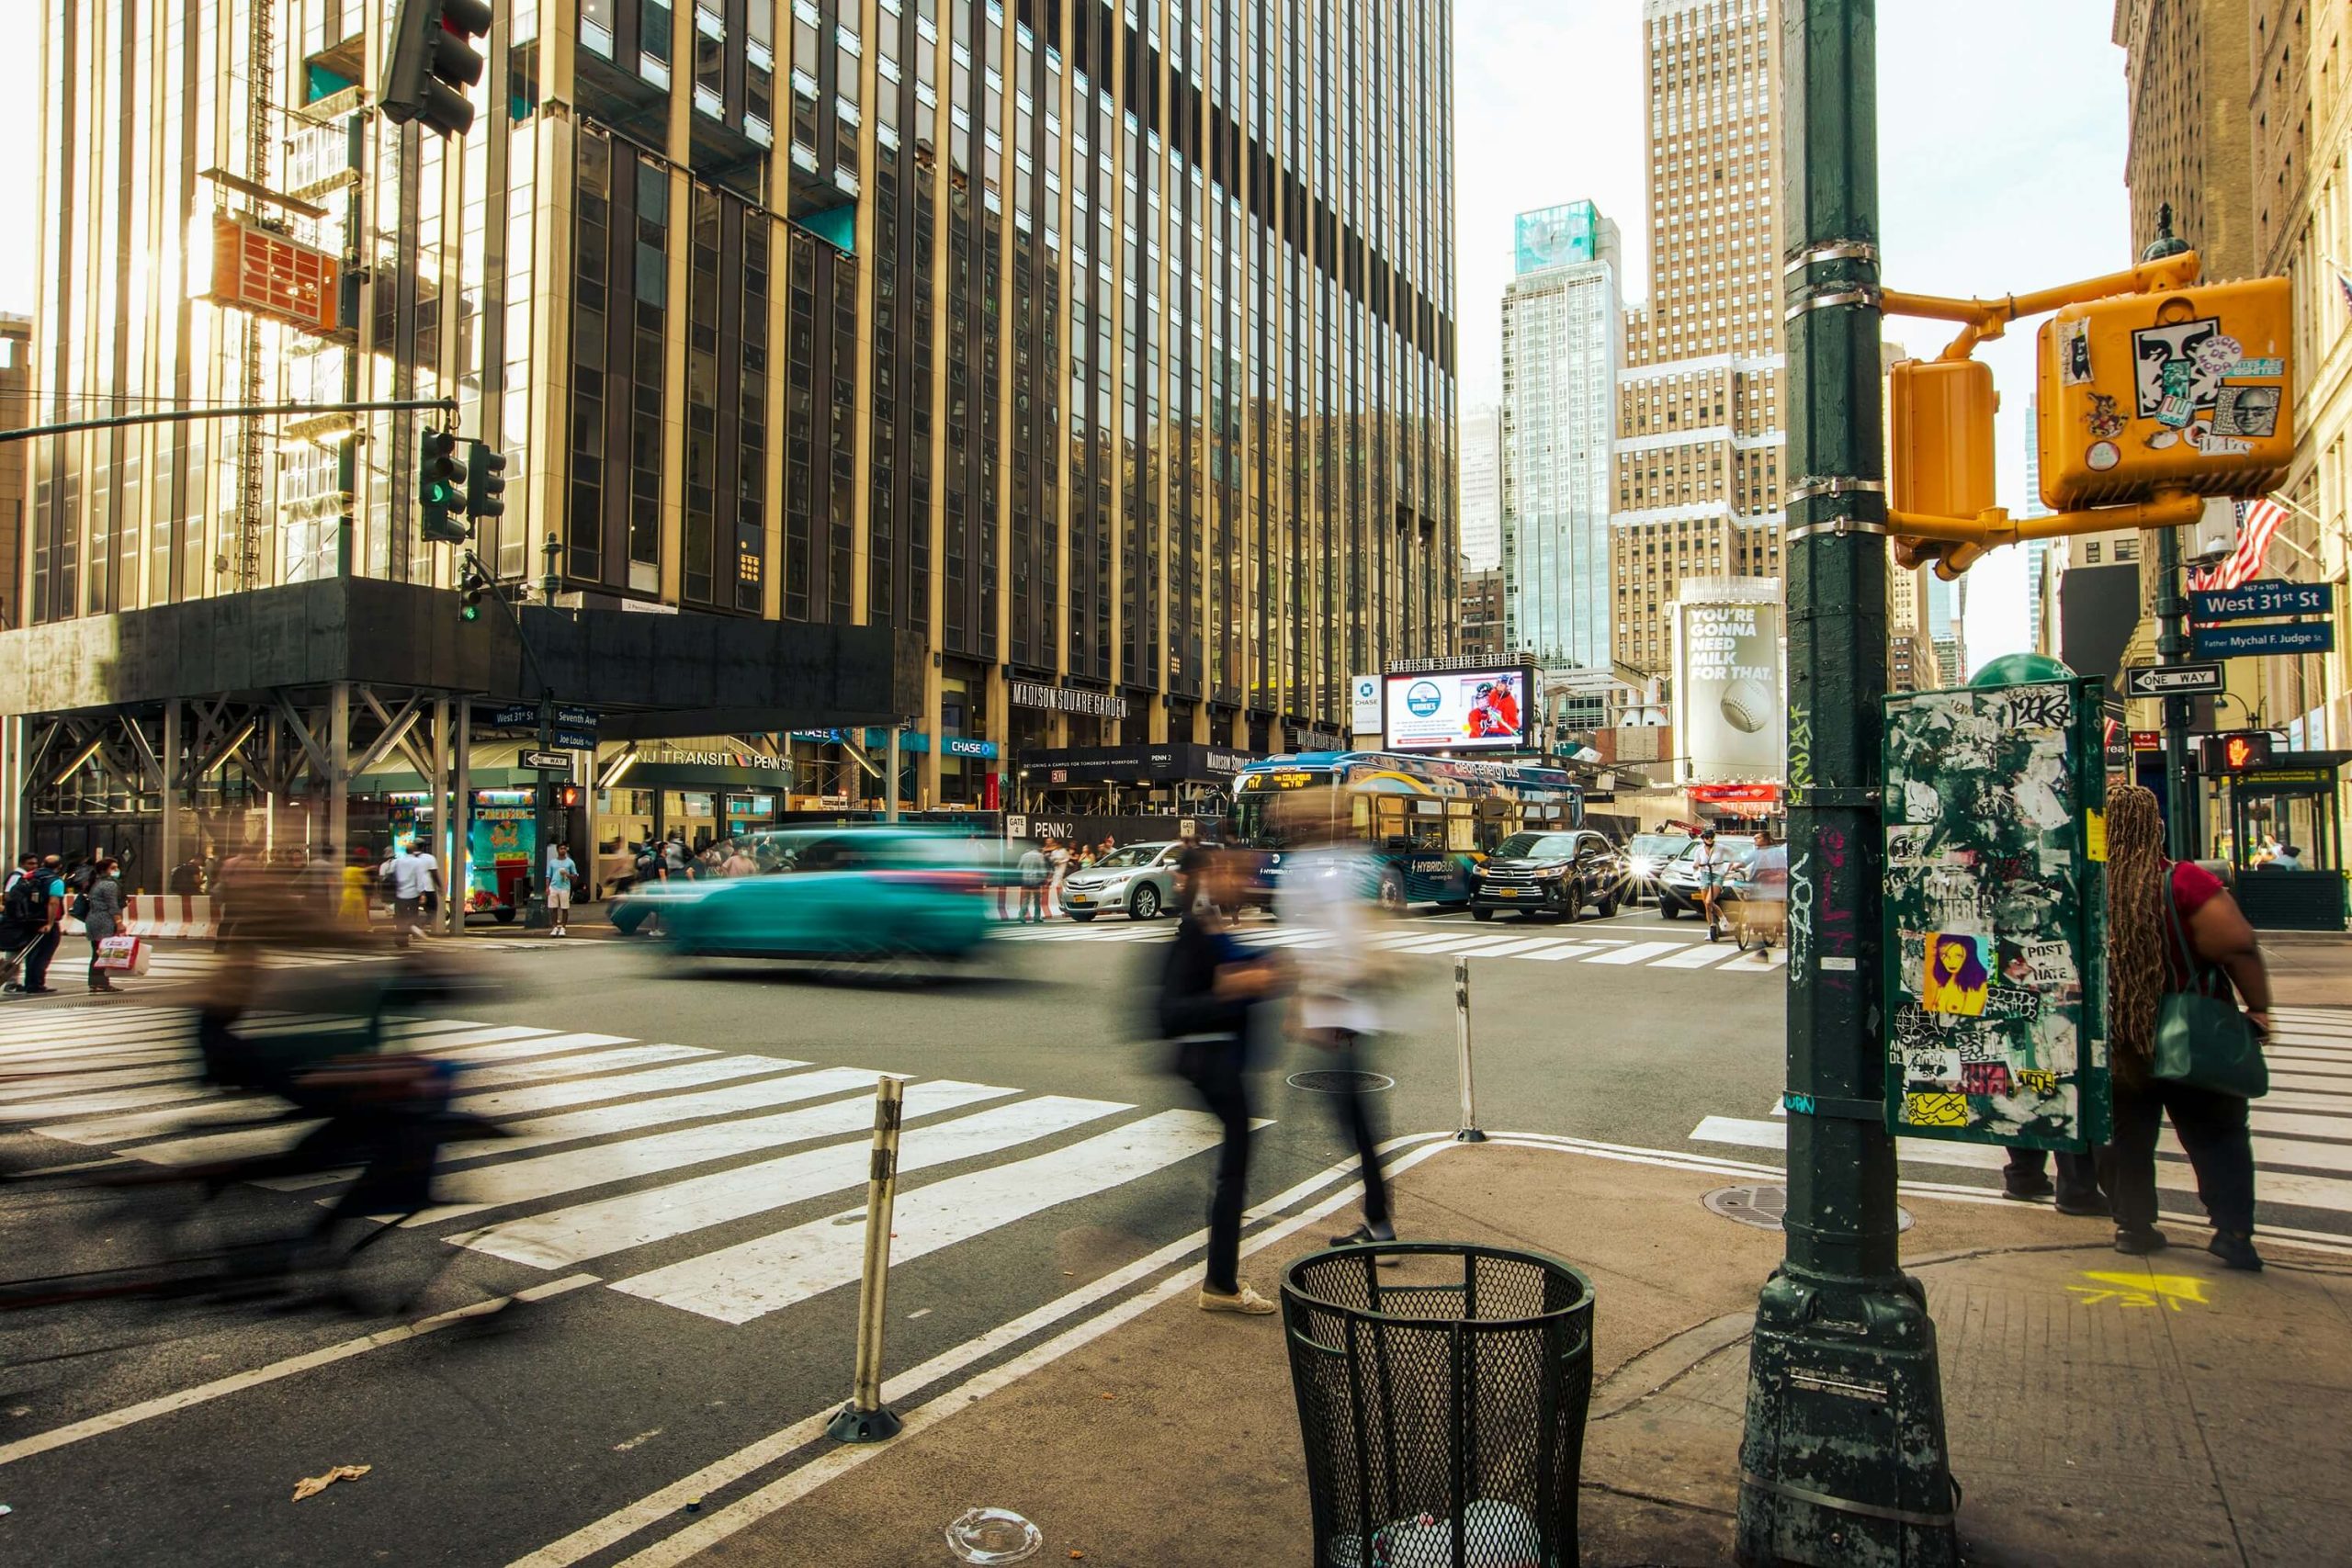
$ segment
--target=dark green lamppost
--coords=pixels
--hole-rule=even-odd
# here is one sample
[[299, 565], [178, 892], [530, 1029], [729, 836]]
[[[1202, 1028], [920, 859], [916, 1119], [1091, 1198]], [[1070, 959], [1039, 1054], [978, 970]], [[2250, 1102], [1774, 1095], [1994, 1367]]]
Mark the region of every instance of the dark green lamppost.
[[1788, 654], [1790, 669], [1790, 917], [1787, 1017], [1788, 1193], [1785, 1260], [1761, 1292], [1752, 1350], [1736, 1547], [1747, 1564], [1949, 1565], [1957, 1560], [1934, 1330], [1920, 1285], [1899, 1268], [1895, 1150], [1883, 1114], [1884, 999], [1878, 959], [1883, 847], [1879, 817], [1883, 701], [1887, 690], [1885, 494], [1880, 358], [1874, 0], [1782, 0], [1785, 150]]

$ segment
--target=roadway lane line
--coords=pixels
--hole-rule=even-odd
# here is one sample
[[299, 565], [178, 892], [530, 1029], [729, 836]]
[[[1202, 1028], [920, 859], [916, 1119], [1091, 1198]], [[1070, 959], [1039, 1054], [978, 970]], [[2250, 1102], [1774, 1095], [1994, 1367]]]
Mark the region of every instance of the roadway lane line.
[[[838, 1405], [831, 1405], [740, 1450], [523, 1558], [509, 1568], [568, 1568], [678, 1514], [685, 1503], [718, 1491], [792, 1454], [822, 1435]], [[1182, 1261], [1206, 1245], [1204, 1228], [885, 1382], [884, 1399], [894, 1406], [965, 1369]], [[937, 1396], [907, 1416], [908, 1427], [919, 1430], [1080, 1348], [1196, 1282], [1188, 1269]], [[635, 1568], [676, 1562], [787, 1505], [841, 1472], [805, 1466], [627, 1560]], [[1350, 1181], [1303, 1212], [1242, 1240], [1244, 1258], [1317, 1223], [1358, 1198], [1362, 1184]], [[1258, 1224], [1356, 1171], [1352, 1157], [1247, 1212], [1244, 1225]], [[1384, 1168], [1391, 1178], [1453, 1145], [1450, 1132], [1392, 1140], [1381, 1152], [1407, 1150]], [[858, 1462], [885, 1451], [888, 1445], [860, 1445], [831, 1450], [821, 1463]]]
[[[2257, 1201], [2352, 1213], [2352, 1182], [2274, 1169], [2275, 1164], [2310, 1164], [2309, 1155], [2300, 1159], [2281, 1149], [2300, 1152], [2311, 1147], [2257, 1136], [2254, 1141], [2257, 1172]], [[1911, 1138], [1898, 1145], [1899, 1164], [1997, 1170], [2006, 1167], [2007, 1151], [2002, 1147]], [[1690, 1134], [1692, 1141], [1722, 1143], [1752, 1147], [1785, 1150], [1785, 1122], [1709, 1116]], [[2185, 1163], [2160, 1159], [2156, 1168], [2156, 1186], [2165, 1190], [2193, 1193], [2198, 1190], [2193, 1170]], [[2183, 1153], [2169, 1129], [2160, 1136], [2158, 1148], [2168, 1155]]]
[[869, 1094], [774, 1115], [723, 1122], [515, 1160], [470, 1167], [444, 1175], [436, 1185], [448, 1201], [401, 1222], [408, 1227], [428, 1225], [486, 1209], [522, 1203], [757, 1152], [783, 1145], [870, 1131], [873, 1114], [870, 1091], [877, 1073], [835, 1068], [857, 1081], [837, 1080], [828, 1089], [864, 1088]]
[[1584, 961], [1591, 964], [1642, 964], [1663, 955], [1679, 952], [1690, 944], [1682, 942], [1636, 942], [1610, 953], [1595, 956]]
[[1683, 951], [1660, 959], [1650, 966], [1657, 967], [1691, 969], [1700, 968], [1717, 963], [1739, 952], [1735, 944], [1697, 942], [1684, 945]]
[[507, 1297], [491, 1298], [390, 1329], [343, 1342], [40, 1433], [0, 1446], [0, 1466], [69, 1445], [383, 1348], [415, 1339], [471, 1318], [488, 1315], [517, 1302], [539, 1302], [598, 1282], [595, 1276], [580, 1274], [535, 1285]]
[[[1219, 1123], [1204, 1111], [1170, 1110], [1059, 1149], [899, 1194], [893, 1220], [891, 1259], [896, 1266], [998, 1229], [1040, 1212], [1128, 1183], [1216, 1146], [1222, 1137]], [[838, 1224], [835, 1215], [613, 1282], [613, 1289], [737, 1325], [858, 1280], [865, 1249], [865, 1225]]]
[[[869, 1144], [838, 1145], [503, 1223], [446, 1238], [454, 1244], [540, 1269], [564, 1267], [843, 1190], [865, 1180], [871, 1165]], [[910, 1134], [901, 1145], [900, 1173], [951, 1164], [1062, 1133], [1093, 1120], [1135, 1109], [1125, 1103], [1045, 1096], [930, 1125]], [[987, 1096], [980, 1086], [917, 1083], [906, 1090], [906, 1114], [910, 1118], [959, 1109]]]

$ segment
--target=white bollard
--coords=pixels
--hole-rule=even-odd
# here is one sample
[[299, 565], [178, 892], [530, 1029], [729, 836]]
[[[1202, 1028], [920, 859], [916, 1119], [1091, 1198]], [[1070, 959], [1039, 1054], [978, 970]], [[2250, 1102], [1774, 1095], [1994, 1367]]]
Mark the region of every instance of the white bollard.
[[1461, 1127], [1456, 1135], [1457, 1142], [1473, 1143], [1487, 1141], [1478, 1125], [1476, 1111], [1472, 1060], [1469, 966], [1467, 955], [1457, 956], [1455, 975], [1457, 1055], [1461, 1101], [1460, 1111]]
[[836, 1440], [854, 1443], [884, 1442], [900, 1430], [901, 1420], [883, 1406], [881, 1395], [888, 1272], [905, 1078], [886, 1075], [877, 1079], [866, 1211], [866, 1225], [853, 1398], [830, 1423], [829, 1433]]

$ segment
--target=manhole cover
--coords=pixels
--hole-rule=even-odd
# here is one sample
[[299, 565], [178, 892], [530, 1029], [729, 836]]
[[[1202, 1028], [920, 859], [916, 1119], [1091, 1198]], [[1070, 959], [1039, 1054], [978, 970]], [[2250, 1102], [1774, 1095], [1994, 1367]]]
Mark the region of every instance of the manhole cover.
[[1394, 1079], [1383, 1075], [1365, 1071], [1314, 1070], [1291, 1075], [1285, 1081], [1293, 1088], [1316, 1092], [1338, 1094], [1379, 1092], [1393, 1088]]
[[[1787, 1191], [1782, 1184], [1751, 1184], [1723, 1188], [1706, 1194], [1702, 1201], [1709, 1211], [1720, 1216], [1759, 1228], [1781, 1229], [1787, 1208]], [[1907, 1211], [1898, 1207], [1898, 1230], [1908, 1231], [1914, 1220]]]

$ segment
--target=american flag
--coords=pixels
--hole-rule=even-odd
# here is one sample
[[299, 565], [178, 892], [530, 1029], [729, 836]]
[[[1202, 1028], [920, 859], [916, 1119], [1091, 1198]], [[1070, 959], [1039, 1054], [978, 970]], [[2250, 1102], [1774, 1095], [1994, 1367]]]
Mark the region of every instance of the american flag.
[[2288, 516], [2285, 508], [2267, 497], [2237, 504], [2239, 525], [2237, 543], [2232, 554], [2210, 570], [2190, 570], [2189, 587], [2200, 591], [2231, 590], [2241, 586], [2259, 575], [2269, 543]]

